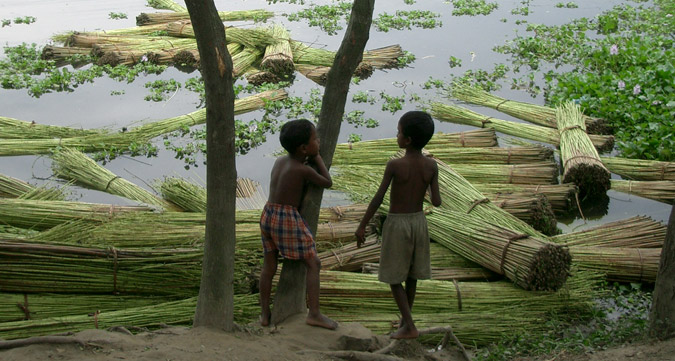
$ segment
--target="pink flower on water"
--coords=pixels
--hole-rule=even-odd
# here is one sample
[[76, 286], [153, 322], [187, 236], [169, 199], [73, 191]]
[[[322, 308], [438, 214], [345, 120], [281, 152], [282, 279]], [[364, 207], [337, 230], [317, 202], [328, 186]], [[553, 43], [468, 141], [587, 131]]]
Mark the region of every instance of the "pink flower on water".
[[637, 85], [635, 85], [633, 89], [633, 94], [636, 95], [640, 94], [641, 92], [641, 88], [639, 84]]
[[624, 81], [620, 80], [619, 80], [617, 84], [619, 90], [624, 90], [626, 85]]
[[610, 54], [613, 55], [617, 55], [619, 52], [618, 46], [615, 44], [613, 44], [610, 49]]

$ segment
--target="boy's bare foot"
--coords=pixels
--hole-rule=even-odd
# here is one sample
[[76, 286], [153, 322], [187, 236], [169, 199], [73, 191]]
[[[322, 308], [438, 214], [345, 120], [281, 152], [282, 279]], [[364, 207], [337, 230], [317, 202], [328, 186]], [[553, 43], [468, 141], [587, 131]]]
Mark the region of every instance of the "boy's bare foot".
[[336, 329], [338, 325], [335, 321], [327, 317], [322, 314], [316, 315], [308, 315], [306, 319], [306, 324], [313, 326], [321, 327], [332, 330]]
[[269, 312], [262, 312], [260, 316], [260, 322], [261, 326], [269, 326], [271, 321], [271, 313]]
[[390, 336], [393, 339], [416, 339], [419, 335], [419, 331], [415, 328], [401, 327], [394, 333]]

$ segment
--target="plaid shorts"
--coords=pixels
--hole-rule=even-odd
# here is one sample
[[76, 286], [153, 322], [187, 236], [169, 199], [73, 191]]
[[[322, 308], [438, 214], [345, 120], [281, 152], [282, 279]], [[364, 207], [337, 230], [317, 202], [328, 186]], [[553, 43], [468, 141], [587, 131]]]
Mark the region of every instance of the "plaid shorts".
[[316, 251], [314, 238], [306, 222], [295, 206], [271, 203], [267, 203], [264, 207], [260, 220], [260, 227], [261, 231], [263, 248], [265, 253], [278, 250], [282, 257], [294, 260], [299, 260], [308, 258], [316, 255]]

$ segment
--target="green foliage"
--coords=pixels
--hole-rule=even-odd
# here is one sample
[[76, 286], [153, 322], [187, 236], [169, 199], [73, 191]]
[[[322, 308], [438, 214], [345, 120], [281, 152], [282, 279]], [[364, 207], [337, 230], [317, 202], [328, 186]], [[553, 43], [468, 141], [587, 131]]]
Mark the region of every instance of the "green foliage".
[[114, 146], [102, 151], [92, 154], [92, 158], [96, 161], [100, 162], [104, 165], [123, 154], [131, 156], [139, 156], [143, 155], [149, 158], [154, 157], [158, 155], [158, 150], [156, 146], [150, 143], [143, 143], [141, 144], [134, 142], [123, 148], [114, 147]]
[[[72, 92], [81, 84], [93, 82], [97, 78], [107, 75], [112, 79], [119, 81], [133, 82], [138, 76], [152, 74], [161, 74], [167, 67], [163, 65], [158, 65], [147, 62], [138, 63], [133, 66], [120, 65], [113, 67], [109, 65], [100, 66], [94, 65], [76, 70], [69, 67], [57, 67], [54, 61], [41, 58], [42, 49], [33, 43], [29, 45], [25, 43], [17, 46], [4, 48], [7, 59], [0, 59], [0, 86], [5, 89], [27, 89], [30, 95], [37, 98], [47, 93], [56, 92]], [[74, 56], [69, 60], [74, 63], [92, 60], [86, 56]]]
[[22, 17], [18, 17], [13, 20], [14, 23], [17, 24], [31, 24], [35, 22], [36, 20], [36, 18], [32, 16], [26, 16]]
[[[534, 94], [540, 91], [537, 73], [543, 72], [545, 97], [548, 104], [554, 105], [567, 100], [574, 100], [580, 103], [586, 114], [607, 119], [614, 129], [618, 147], [622, 156], [628, 157], [671, 161], [675, 159], [675, 97], [673, 81], [675, 74], [673, 43], [675, 5], [672, 1], [656, 0], [652, 6], [642, 5], [638, 6], [618, 5], [593, 19], [581, 18], [559, 26], [532, 24], [527, 25], [527, 35], [519, 36], [502, 46], [494, 47], [495, 51], [510, 55], [515, 72], [522, 72], [522, 76], [513, 78], [512, 87], [523, 88]], [[565, 72], [557, 71], [564, 67]]]
[[10, 26], [11, 24], [11, 20], [9, 19], [2, 19], [1, 22], [3, 29], [6, 26]]
[[450, 68], [461, 67], [462, 63], [461, 59], [457, 58], [454, 56], [450, 56], [449, 60], [449, 64]]
[[170, 79], [168, 80], [156, 80], [145, 84], [145, 88], [150, 89], [150, 94], [145, 96], [145, 101], [152, 101], [157, 102], [162, 101], [167, 99], [167, 96], [174, 94], [181, 88], [181, 84], [174, 79]]
[[404, 96], [399, 96], [397, 97], [389, 95], [384, 92], [380, 92], [380, 98], [385, 101], [382, 105], [382, 110], [391, 112], [393, 114], [402, 109], [405, 102]]
[[386, 12], [380, 14], [372, 21], [377, 31], [387, 32], [392, 29], [399, 30], [418, 28], [431, 29], [442, 26], [442, 22], [436, 19], [440, 17], [440, 14], [429, 11], [421, 11], [417, 10], [411, 11], [397, 10], [394, 15], [387, 14]]
[[110, 12], [109, 14], [109, 18], [115, 20], [123, 19], [127, 19], [127, 15], [126, 13], [116, 12]]
[[350, 143], [354, 143], [358, 142], [362, 140], [362, 136], [359, 134], [351, 133], [348, 138], [348, 142]]
[[607, 291], [603, 297], [597, 300], [594, 308], [589, 314], [579, 318], [578, 314], [572, 315], [553, 315], [552, 319], [546, 323], [548, 331], [541, 333], [531, 333], [527, 332], [506, 336], [503, 341], [484, 349], [475, 355], [475, 359], [481, 361], [503, 361], [510, 360], [520, 357], [559, 354], [563, 353], [574, 354], [586, 353], [629, 342], [639, 341], [644, 338], [648, 324], [648, 317], [651, 300], [651, 293], [641, 290], [640, 284], [606, 286]]
[[451, 0], [454, 7], [452, 14], [454, 16], [460, 16], [464, 15], [471, 16], [484, 15], [488, 15], [498, 8], [498, 3], [494, 2], [488, 2], [485, 0]]
[[579, 7], [576, 3], [572, 2], [564, 3], [560, 2], [562, 3], [558, 3], [554, 6], [557, 8], [577, 8]]
[[347, 22], [351, 13], [352, 3], [347, 1], [339, 1], [335, 4], [327, 5], [320, 5], [310, 4], [308, 8], [302, 10], [288, 15], [287, 17], [289, 21], [299, 21], [303, 19], [308, 20], [309, 27], [317, 27], [324, 31], [330, 35], [335, 35], [338, 31], [344, 29], [340, 22], [342, 18]]
[[352, 96], [352, 102], [355, 103], [366, 103], [371, 105], [375, 104], [376, 100], [373, 96], [372, 96], [366, 91], [359, 91]]
[[403, 68], [406, 67], [414, 62], [416, 58], [414, 54], [410, 52], [404, 50], [404, 55], [398, 58], [397, 59], [399, 68]]

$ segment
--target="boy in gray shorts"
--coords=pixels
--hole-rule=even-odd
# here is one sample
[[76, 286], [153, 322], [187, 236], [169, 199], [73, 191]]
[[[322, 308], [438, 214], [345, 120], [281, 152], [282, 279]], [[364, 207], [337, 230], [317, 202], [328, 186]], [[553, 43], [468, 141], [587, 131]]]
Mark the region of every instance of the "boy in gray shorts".
[[[380, 206], [391, 183], [389, 212], [382, 229], [382, 244], [378, 279], [382, 282], [390, 284], [393, 296], [402, 316], [399, 328], [391, 337], [395, 339], [417, 338], [419, 333], [414, 324], [411, 313], [416, 291], [417, 279], [430, 279], [429, 239], [426, 220], [423, 210], [423, 203], [426, 192], [430, 189], [432, 204], [437, 207], [441, 205], [441, 199], [438, 182], [438, 167], [434, 160], [423, 155], [422, 150], [434, 134], [434, 124], [430, 115], [422, 111], [411, 111], [404, 114], [399, 120], [397, 138], [398, 146], [406, 151], [403, 157], [391, 160], [387, 163], [382, 181], [377, 192], [370, 203], [356, 233], [358, 248], [364, 243], [365, 227]], [[401, 285], [405, 280], [405, 288]]]

